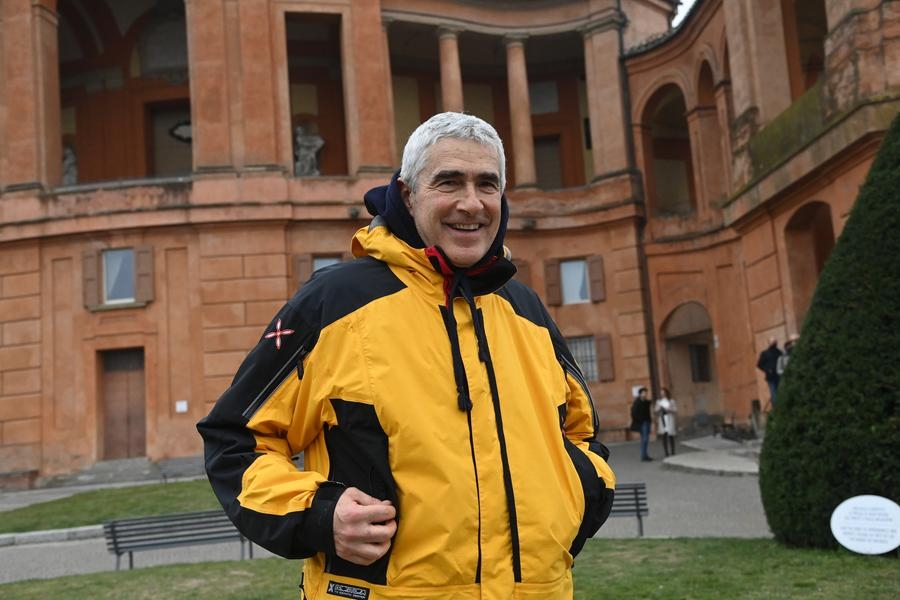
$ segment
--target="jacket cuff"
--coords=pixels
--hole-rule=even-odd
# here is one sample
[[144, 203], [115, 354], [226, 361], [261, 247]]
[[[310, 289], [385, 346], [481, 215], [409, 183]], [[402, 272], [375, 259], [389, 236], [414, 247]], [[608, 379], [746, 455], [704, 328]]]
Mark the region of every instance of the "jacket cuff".
[[304, 545], [329, 555], [335, 555], [335, 546], [333, 528], [334, 513], [337, 501], [346, 489], [346, 485], [336, 482], [326, 481], [319, 485], [307, 514], [304, 529]]

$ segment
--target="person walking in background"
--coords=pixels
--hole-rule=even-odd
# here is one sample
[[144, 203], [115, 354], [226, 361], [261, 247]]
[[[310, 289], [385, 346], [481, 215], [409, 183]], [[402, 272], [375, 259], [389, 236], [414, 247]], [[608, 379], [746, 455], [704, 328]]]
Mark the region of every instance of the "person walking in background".
[[768, 344], [767, 348], [760, 353], [757, 364], [757, 369], [763, 372], [769, 388], [770, 396], [770, 403], [774, 406], [779, 378], [777, 370], [777, 363], [783, 352], [778, 347], [777, 340], [774, 336], [769, 338]]
[[646, 387], [641, 387], [638, 391], [638, 395], [634, 400], [631, 407], [631, 430], [640, 433], [640, 456], [642, 462], [653, 461], [648, 452], [648, 447], [651, 425], [652, 421], [651, 416], [651, 402], [648, 397], [648, 391]]
[[665, 456], [675, 455], [675, 443], [677, 431], [677, 409], [675, 401], [672, 399], [668, 388], [663, 387], [661, 391], [661, 396], [655, 403], [654, 408], [657, 418], [657, 427], [658, 437], [662, 439]]

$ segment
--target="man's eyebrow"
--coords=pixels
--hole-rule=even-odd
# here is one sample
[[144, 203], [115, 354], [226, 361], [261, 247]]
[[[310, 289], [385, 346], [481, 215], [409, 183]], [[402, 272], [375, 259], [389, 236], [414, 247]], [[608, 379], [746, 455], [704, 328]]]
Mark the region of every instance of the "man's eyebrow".
[[459, 178], [464, 176], [463, 172], [459, 170], [454, 170], [448, 169], [439, 171], [433, 174], [431, 178], [431, 182], [433, 183], [439, 180], [446, 179], [454, 179]]
[[[431, 178], [431, 183], [434, 183], [440, 180], [447, 179], [456, 179], [465, 177], [465, 172], [453, 169], [447, 169], [436, 172]], [[482, 181], [489, 181], [495, 183], [499, 183], [499, 174], [492, 171], [485, 171], [476, 174], [475, 179]]]

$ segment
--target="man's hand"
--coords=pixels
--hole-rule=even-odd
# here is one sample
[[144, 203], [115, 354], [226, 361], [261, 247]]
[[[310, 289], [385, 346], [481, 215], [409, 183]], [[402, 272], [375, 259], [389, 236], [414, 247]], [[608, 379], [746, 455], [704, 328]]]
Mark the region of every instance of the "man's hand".
[[389, 500], [379, 500], [368, 495], [354, 487], [349, 487], [339, 498], [335, 508], [333, 520], [333, 529], [336, 552], [339, 557], [353, 563], [366, 566], [371, 564], [386, 554], [397, 528], [395, 519], [396, 511]]

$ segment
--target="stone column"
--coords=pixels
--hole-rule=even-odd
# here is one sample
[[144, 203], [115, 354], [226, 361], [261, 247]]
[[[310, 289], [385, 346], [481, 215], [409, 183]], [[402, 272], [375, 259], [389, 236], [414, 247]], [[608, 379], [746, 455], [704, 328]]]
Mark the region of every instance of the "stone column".
[[586, 78], [586, 89], [592, 147], [593, 180], [627, 169], [626, 116], [624, 110], [619, 61], [619, 30], [626, 24], [623, 15], [617, 11], [587, 25], [581, 32], [583, 36]]
[[[384, 89], [390, 75], [389, 58], [379, 2], [352, 2], [352, 19], [342, 18], [344, 49], [341, 59], [344, 76], [344, 92], [347, 109], [345, 118], [347, 137], [348, 170], [350, 175], [367, 172], [389, 173], [393, 170], [394, 155], [387, 141], [394, 130], [389, 99]], [[358, 49], [354, 56], [345, 50], [350, 47]]]
[[4, 78], [6, 129], [0, 143], [5, 144], [6, 167], [3, 184], [5, 190], [49, 188], [60, 184], [62, 171], [61, 110], [58, 64], [58, 22], [55, 0], [4, 0], [0, 5], [2, 25], [0, 76]]
[[527, 36], [508, 36], [505, 38], [507, 57], [507, 71], [513, 154], [514, 154], [514, 175], [516, 187], [536, 186], [536, 174], [530, 104], [524, 42]]
[[731, 176], [731, 164], [732, 150], [730, 129], [733, 116], [730, 109], [731, 101], [730, 85], [724, 82], [716, 86], [715, 93], [716, 108], [720, 134], [720, 144], [722, 160], [723, 175], [723, 184], [727, 194], [731, 188], [732, 183]]
[[251, 167], [274, 168], [278, 165], [277, 148], [278, 133], [276, 123], [275, 87], [271, 38], [272, 25], [268, 0], [241, 0], [234, 3], [236, 22], [231, 25], [238, 27], [239, 58], [241, 79], [239, 92], [242, 117], [243, 157], [244, 166]]
[[[398, 152], [397, 148], [396, 121], [394, 104], [392, 70], [390, 60], [389, 29], [392, 19], [382, 19], [383, 53], [386, 67], [385, 72], [385, 86], [387, 101], [388, 135], [387, 143], [391, 157], [396, 157]], [[399, 166], [399, 162], [395, 161], [397, 166]]]
[[723, 181], [724, 158], [721, 152], [721, 135], [718, 125], [717, 108], [711, 107], [697, 107], [687, 115], [690, 138], [693, 167], [694, 186], [696, 191], [697, 211], [700, 218], [705, 220], [715, 211], [725, 193]]
[[232, 168], [232, 148], [229, 115], [230, 86], [222, 81], [224, 73], [227, 80], [233, 79], [228, 69], [228, 49], [226, 44], [225, 15], [225, 3], [185, 0], [186, 20], [189, 49], [189, 57], [193, 143], [194, 171], [215, 171]]
[[458, 47], [458, 37], [460, 30], [442, 27], [438, 30], [439, 42], [441, 87], [443, 111], [463, 112], [464, 108], [462, 81]]

